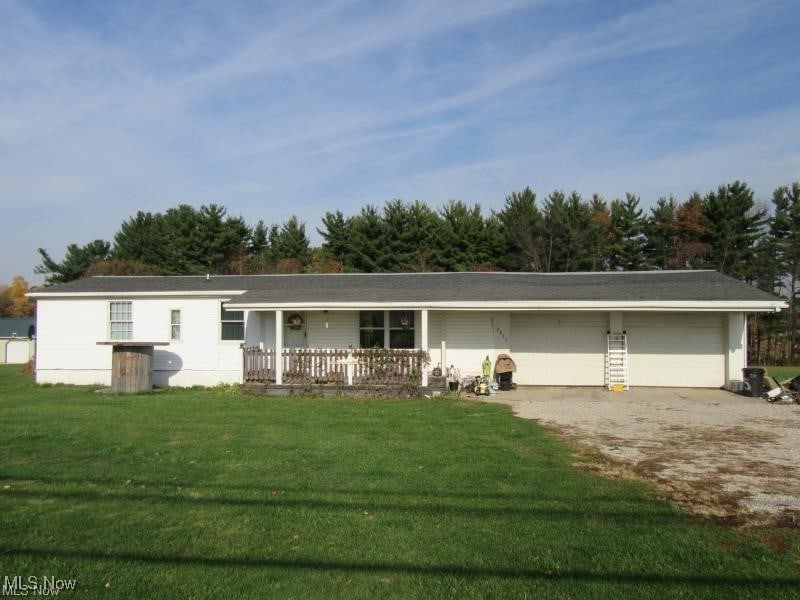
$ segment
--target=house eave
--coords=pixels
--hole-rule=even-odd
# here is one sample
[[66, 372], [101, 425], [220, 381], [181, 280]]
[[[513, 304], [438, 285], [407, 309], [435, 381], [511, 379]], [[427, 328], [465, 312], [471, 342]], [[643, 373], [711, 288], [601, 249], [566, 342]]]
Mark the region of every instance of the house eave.
[[325, 302], [257, 303], [232, 301], [226, 302], [226, 308], [241, 310], [332, 310], [336, 311], [414, 309], [465, 311], [488, 310], [521, 311], [539, 310], [544, 311], [585, 311], [668, 312], [777, 312], [786, 307], [786, 303], [781, 301], [770, 302], [756, 301], [567, 301], [458, 301], [436, 302]]
[[244, 294], [247, 290], [219, 290], [207, 291], [154, 291], [102, 292], [32, 292], [25, 295], [34, 299], [92, 298], [105, 299], [109, 298], [146, 297], [150, 298], [169, 297], [216, 298], [223, 299]]

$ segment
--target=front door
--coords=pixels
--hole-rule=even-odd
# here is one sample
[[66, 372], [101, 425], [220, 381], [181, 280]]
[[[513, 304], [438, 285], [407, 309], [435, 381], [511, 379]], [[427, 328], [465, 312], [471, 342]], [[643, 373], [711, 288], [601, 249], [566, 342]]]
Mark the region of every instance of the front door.
[[306, 323], [306, 313], [291, 312], [285, 316], [284, 329], [284, 348], [303, 348], [307, 346]]

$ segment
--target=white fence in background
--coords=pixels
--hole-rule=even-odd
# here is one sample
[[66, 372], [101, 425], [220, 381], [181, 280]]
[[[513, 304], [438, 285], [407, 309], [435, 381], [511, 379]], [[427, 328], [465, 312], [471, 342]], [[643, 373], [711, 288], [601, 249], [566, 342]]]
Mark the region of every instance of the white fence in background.
[[24, 364], [28, 362], [33, 358], [35, 351], [35, 340], [24, 338], [0, 338], [0, 364]]

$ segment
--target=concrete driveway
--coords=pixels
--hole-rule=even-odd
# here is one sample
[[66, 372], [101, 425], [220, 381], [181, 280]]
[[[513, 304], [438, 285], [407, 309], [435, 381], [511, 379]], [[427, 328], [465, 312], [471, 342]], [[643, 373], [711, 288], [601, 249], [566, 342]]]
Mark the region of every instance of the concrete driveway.
[[519, 417], [535, 420], [582, 446], [598, 450], [602, 455], [614, 459], [614, 463], [603, 465], [603, 461], [592, 461], [591, 468], [615, 472], [621, 469], [655, 481], [666, 496], [696, 513], [728, 518], [754, 520], [761, 518], [774, 519], [791, 524], [797, 522], [800, 515], [800, 405], [783, 403], [772, 404], [760, 399], [743, 397], [725, 391], [688, 388], [638, 388], [617, 394], [596, 388], [569, 388], [526, 387], [482, 399], [509, 405]]

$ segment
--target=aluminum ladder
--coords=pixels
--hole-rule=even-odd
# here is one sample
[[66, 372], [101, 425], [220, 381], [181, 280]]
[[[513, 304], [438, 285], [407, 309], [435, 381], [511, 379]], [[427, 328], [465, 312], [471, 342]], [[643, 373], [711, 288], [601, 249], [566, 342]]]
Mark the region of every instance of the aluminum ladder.
[[621, 386], [625, 390], [629, 390], [628, 377], [628, 357], [626, 335], [624, 332], [620, 334], [607, 334], [607, 341], [606, 370], [605, 374], [606, 386], [608, 390], [619, 389], [617, 386]]

